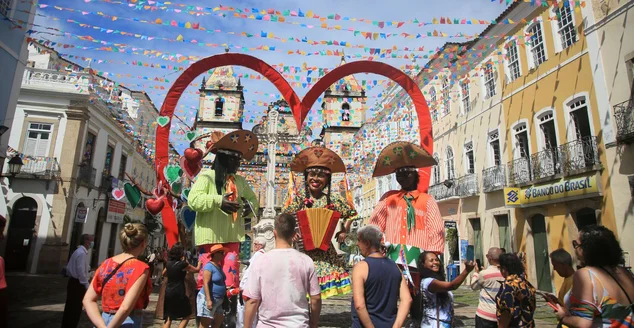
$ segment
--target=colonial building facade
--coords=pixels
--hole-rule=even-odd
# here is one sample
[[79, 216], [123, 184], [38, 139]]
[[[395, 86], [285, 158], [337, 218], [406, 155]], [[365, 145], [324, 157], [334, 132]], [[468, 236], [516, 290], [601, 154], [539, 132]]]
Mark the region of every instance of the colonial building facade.
[[77, 245], [80, 235], [86, 233], [95, 235], [95, 247], [89, 251], [93, 268], [106, 258], [120, 252], [119, 232], [124, 216], [143, 221], [145, 217], [144, 200], [134, 209], [125, 199], [119, 201], [113, 198], [112, 188], [122, 188], [127, 172], [144, 188], [150, 190], [156, 185], [153, 164], [153, 149], [155, 126], [158, 112], [146, 94], [125, 89], [85, 68], [60, 58], [56, 51], [39, 44], [33, 44], [29, 49], [29, 66], [25, 71], [9, 140], [9, 159], [21, 159], [22, 165], [19, 171], [12, 170], [6, 165], [1, 177], [4, 196], [0, 201], [6, 205], [8, 213], [8, 226], [6, 242], [2, 249], [8, 269], [36, 273], [58, 273]]

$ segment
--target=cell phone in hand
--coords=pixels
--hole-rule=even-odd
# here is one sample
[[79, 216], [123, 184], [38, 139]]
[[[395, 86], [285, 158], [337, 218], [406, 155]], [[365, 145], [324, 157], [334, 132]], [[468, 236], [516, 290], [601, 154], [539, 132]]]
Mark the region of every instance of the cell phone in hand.
[[474, 261], [475, 257], [475, 253], [474, 246], [472, 245], [468, 245], [467, 248], [466, 260], [469, 262], [470, 261]]
[[482, 265], [480, 259], [477, 259], [475, 260], [478, 270], [481, 270], [482, 269]]

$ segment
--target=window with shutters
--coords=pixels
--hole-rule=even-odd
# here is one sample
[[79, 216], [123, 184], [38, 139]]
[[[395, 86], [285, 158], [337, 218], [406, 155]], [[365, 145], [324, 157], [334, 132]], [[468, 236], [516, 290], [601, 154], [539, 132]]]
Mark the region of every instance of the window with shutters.
[[119, 180], [123, 180], [125, 177], [125, 172], [127, 164], [127, 156], [123, 155], [121, 157], [119, 172], [118, 177]]
[[573, 17], [573, 13], [568, 3], [566, 3], [555, 10], [557, 22], [557, 28], [560, 39], [561, 45], [561, 49], [565, 49], [572, 45], [577, 41], [577, 37]]
[[107, 175], [108, 174], [110, 174], [112, 167], [113, 158], [114, 154], [114, 148], [109, 145], [108, 144], [106, 155], [104, 169], [103, 173]]
[[0, 0], [0, 16], [5, 17], [9, 17], [10, 13], [10, 9], [11, 10], [13, 5], [13, 1], [11, 0]]
[[538, 21], [533, 24], [527, 29], [528, 38], [529, 42], [528, 43], [529, 59], [532, 69], [538, 66], [542, 63], [546, 61], [546, 51], [541, 21]]
[[450, 84], [448, 78], [444, 78], [442, 84], [443, 104], [443, 116], [449, 114], [450, 110]]
[[485, 100], [486, 99], [493, 97], [496, 93], [495, 77], [495, 73], [494, 68], [492, 63], [488, 63], [484, 65], [484, 83], [486, 96]]
[[469, 84], [469, 80], [465, 80], [460, 83], [461, 89], [461, 95], [463, 107], [463, 110], [465, 114], [471, 112], [470, 95]]
[[53, 126], [52, 124], [40, 123], [29, 123], [29, 127], [27, 131], [26, 139], [24, 144], [23, 153], [26, 155], [38, 157], [46, 157], [48, 154], [50, 148]]
[[436, 91], [434, 87], [431, 87], [430, 91], [429, 92], [430, 98], [429, 102], [429, 106], [431, 111], [431, 115], [433, 120], [436, 121], [438, 117], [437, 118], [437, 113], [436, 104], [437, 100]]
[[472, 142], [468, 142], [464, 147], [466, 160], [466, 173], [469, 174], [473, 174], [475, 171], [475, 162], [473, 144]]
[[520, 64], [517, 45], [515, 41], [510, 41], [505, 48], [506, 50], [506, 62], [508, 73], [509, 82], [515, 80], [521, 76]]
[[88, 131], [86, 139], [86, 143], [84, 147], [84, 152], [82, 162], [84, 164], [92, 164], [92, 156], [96, 141], [96, 136]]
[[446, 151], [446, 159], [445, 163], [446, 177], [447, 180], [451, 180], [455, 178], [455, 174], [454, 157], [453, 151], [451, 147], [448, 147]]
[[434, 156], [433, 156], [437, 164], [432, 167], [432, 184], [430, 185], [435, 185], [440, 183], [441, 181], [440, 166], [440, 162], [438, 154], [434, 154]]

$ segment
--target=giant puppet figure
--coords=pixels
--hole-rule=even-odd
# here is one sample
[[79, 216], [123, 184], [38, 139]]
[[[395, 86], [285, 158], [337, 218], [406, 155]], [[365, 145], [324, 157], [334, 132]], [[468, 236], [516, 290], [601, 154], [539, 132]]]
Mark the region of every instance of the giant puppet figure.
[[394, 142], [383, 149], [380, 153], [374, 170], [373, 177], [378, 177], [395, 173], [397, 182], [401, 185], [401, 189], [387, 192], [383, 195], [371, 214], [369, 223], [377, 225], [384, 234], [385, 242], [390, 244], [387, 248], [387, 255], [403, 267], [406, 272], [410, 272], [413, 284], [417, 287], [420, 282], [417, 274], [416, 265], [419, 255], [424, 251], [432, 251], [441, 254], [444, 250], [444, 224], [437, 204], [433, 197], [417, 190], [419, 181], [418, 168], [432, 166], [436, 164], [432, 156], [420, 146], [407, 142]]
[[[237, 130], [222, 137], [210, 147], [210, 152], [217, 154], [212, 164], [212, 168], [198, 175], [192, 187], [188, 197], [188, 204], [191, 209], [197, 212], [194, 229], [195, 243], [198, 248], [203, 248], [206, 254], [214, 244], [221, 244], [230, 250], [224, 255], [223, 270], [226, 276], [226, 286], [238, 288], [239, 284], [239, 269], [238, 255], [240, 251], [240, 242], [245, 240], [244, 217], [252, 214], [251, 207], [257, 212], [259, 203], [255, 194], [244, 178], [236, 174], [242, 158], [250, 161], [258, 150], [258, 140], [255, 134], [246, 130]], [[203, 260], [208, 258], [203, 255]], [[252, 205], [248, 207], [247, 202]]]
[[[351, 284], [349, 274], [345, 268], [345, 262], [337, 253], [331, 241], [338, 224], [342, 224], [342, 233], [349, 229], [351, 223], [357, 214], [351, 202], [339, 195], [331, 192], [331, 181], [333, 173], [346, 173], [346, 168], [342, 159], [333, 151], [324, 147], [310, 147], [297, 154], [290, 165], [291, 171], [303, 174], [304, 178], [303, 194], [295, 195], [292, 191], [282, 210], [283, 213], [291, 213], [297, 216], [301, 237], [298, 241], [305, 252], [314, 262], [321, 290], [322, 299], [342, 294], [348, 294], [351, 290]], [[313, 209], [327, 209], [332, 211], [329, 217], [314, 218], [309, 216], [324, 213]]]

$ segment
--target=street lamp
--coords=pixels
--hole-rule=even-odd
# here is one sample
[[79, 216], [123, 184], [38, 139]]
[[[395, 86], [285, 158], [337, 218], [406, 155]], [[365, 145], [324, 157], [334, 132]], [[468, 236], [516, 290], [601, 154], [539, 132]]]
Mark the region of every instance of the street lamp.
[[[12, 178], [13, 178], [22, 171], [21, 170], [21, 169], [24, 164], [22, 160], [19, 156], [20, 155], [16, 155], [10, 159], [8, 163], [9, 167], [9, 172]], [[12, 180], [13, 179], [9, 179], [9, 186], [11, 186]]]
[[24, 164], [22, 160], [18, 155], [13, 156], [8, 163], [9, 167], [9, 172], [13, 177], [21, 172], [21, 169]]

